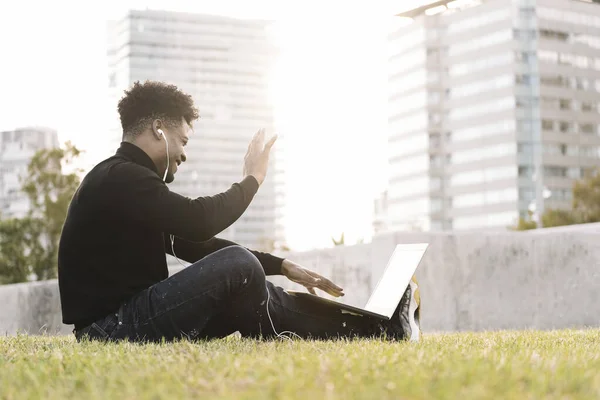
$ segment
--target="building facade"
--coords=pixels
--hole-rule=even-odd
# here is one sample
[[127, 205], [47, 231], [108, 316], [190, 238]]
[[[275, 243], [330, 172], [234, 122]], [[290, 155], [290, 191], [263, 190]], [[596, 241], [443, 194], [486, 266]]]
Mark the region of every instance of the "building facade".
[[398, 14], [402, 18], [411, 18], [410, 22], [389, 35], [389, 161], [391, 170], [389, 186], [389, 223], [392, 229], [406, 230], [416, 226], [425, 230], [504, 229], [532, 211], [537, 217], [547, 208], [570, 208], [574, 180], [582, 177], [600, 163], [600, 5], [580, 0], [503, 0], [469, 1], [440, 1]]
[[[242, 179], [243, 161], [250, 140], [259, 128], [265, 128], [268, 135], [274, 134], [274, 115], [268, 92], [269, 74], [276, 56], [276, 50], [268, 39], [268, 22], [174, 12], [146, 10], [130, 12], [122, 19], [109, 25], [109, 86], [114, 107], [112, 151], [117, 148], [122, 133], [115, 107], [124, 90], [136, 81], [157, 80], [172, 83], [193, 96], [201, 116], [194, 126], [195, 132], [186, 148], [187, 162], [182, 165], [170, 187], [176, 192], [191, 197], [213, 195], [226, 190], [234, 183]], [[219, 236], [255, 249], [270, 250], [273, 245], [284, 240], [282, 221], [284, 195], [282, 173], [277, 162], [277, 149], [280, 140], [271, 154], [268, 176], [251, 205], [241, 218]]]
[[48, 128], [35, 128], [31, 127], [0, 132], [0, 217], [5, 218], [23, 218], [30, 209], [30, 201], [21, 189], [21, 179], [26, 176], [29, 163], [37, 151], [59, 147], [57, 132]]

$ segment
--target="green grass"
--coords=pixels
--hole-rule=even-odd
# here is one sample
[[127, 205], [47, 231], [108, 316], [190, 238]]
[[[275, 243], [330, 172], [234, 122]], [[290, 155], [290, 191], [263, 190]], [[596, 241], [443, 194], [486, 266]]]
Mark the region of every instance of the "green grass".
[[323, 399], [501, 399], [583, 399], [600, 398], [600, 330], [566, 331], [549, 332], [506, 332], [467, 334], [426, 335], [422, 343], [389, 343], [380, 341], [262, 342], [234, 338], [202, 343], [182, 342], [156, 345], [76, 343], [72, 337], [21, 336], [0, 338], [0, 399], [177, 399], [188, 398], [263, 399], [267, 398], [316, 400]]

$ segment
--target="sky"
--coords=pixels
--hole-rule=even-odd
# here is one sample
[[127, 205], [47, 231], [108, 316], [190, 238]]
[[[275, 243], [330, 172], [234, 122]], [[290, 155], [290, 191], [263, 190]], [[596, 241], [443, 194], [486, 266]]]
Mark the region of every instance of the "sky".
[[293, 249], [302, 250], [331, 246], [331, 238], [345, 232], [347, 244], [370, 236], [373, 201], [376, 195], [385, 189], [387, 178], [386, 128], [387, 104], [386, 36], [395, 20], [392, 14], [422, 2], [402, 0], [352, 1], [328, 0], [307, 0], [300, 2], [265, 0], [176, 1], [172, 0], [101, 2], [24, 0], [17, 2], [4, 2], [0, 9], [3, 21], [0, 25], [0, 130], [39, 125], [57, 129], [61, 143], [69, 140], [86, 151], [84, 160], [90, 165], [109, 155], [98, 152], [92, 142], [107, 134], [108, 118], [110, 106], [107, 89], [106, 20], [119, 16], [128, 9], [162, 9], [271, 20], [275, 22], [273, 38], [282, 51], [270, 82], [277, 133], [285, 137], [286, 204], [285, 219], [287, 242]]

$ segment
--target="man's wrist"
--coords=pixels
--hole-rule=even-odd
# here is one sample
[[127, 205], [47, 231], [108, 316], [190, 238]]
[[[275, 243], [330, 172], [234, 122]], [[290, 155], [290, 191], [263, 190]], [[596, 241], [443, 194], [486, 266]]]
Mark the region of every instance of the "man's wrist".
[[291, 265], [291, 263], [289, 260], [285, 259], [283, 259], [281, 266], [281, 271], [282, 275], [286, 275]]

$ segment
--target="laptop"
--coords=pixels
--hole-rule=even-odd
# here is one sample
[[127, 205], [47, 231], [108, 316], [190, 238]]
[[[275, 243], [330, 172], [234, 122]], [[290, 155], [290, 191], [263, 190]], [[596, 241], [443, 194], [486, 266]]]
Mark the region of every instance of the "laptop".
[[390, 258], [384, 271], [368, 301], [364, 308], [355, 307], [350, 305], [344, 304], [338, 301], [325, 298], [305, 292], [286, 290], [290, 295], [311, 300], [320, 303], [340, 309], [346, 313], [362, 316], [368, 316], [383, 320], [390, 320], [424, 255], [428, 247], [428, 243], [420, 243], [416, 244], [400, 244], [396, 246]]

